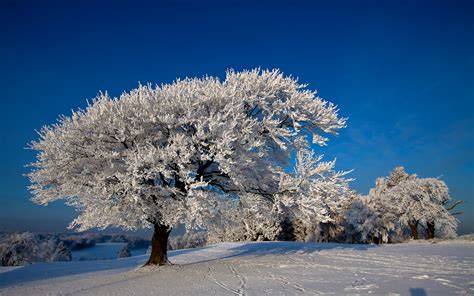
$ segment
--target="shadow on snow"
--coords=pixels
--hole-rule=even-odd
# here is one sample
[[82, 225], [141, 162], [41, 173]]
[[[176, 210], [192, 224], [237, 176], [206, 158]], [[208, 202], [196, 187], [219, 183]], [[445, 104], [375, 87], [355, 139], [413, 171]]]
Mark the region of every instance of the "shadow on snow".
[[[364, 251], [378, 246], [374, 245], [325, 243], [283, 242], [248, 242], [244, 243], [222, 243], [199, 248], [170, 251], [169, 256], [171, 262], [181, 266], [208, 262], [236, 257], [249, 256], [283, 255], [300, 254], [298, 255], [315, 253], [322, 250], [337, 249], [348, 249]], [[20, 268], [11, 271], [0, 273], [0, 288], [13, 285], [35, 281], [102, 271], [116, 273], [129, 271], [141, 266], [146, 262], [148, 255], [142, 255], [122, 259], [112, 260], [77, 261], [36, 263]]]

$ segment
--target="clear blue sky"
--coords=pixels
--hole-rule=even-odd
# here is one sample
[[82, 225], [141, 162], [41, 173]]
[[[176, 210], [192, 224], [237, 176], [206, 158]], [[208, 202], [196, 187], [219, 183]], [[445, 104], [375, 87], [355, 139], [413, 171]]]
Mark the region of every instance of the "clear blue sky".
[[338, 169], [354, 169], [352, 187], [365, 195], [377, 177], [386, 175], [394, 166], [403, 165], [407, 171], [425, 177], [442, 176], [450, 188], [453, 198], [464, 200], [461, 232], [474, 232], [474, 1], [317, 1], [299, 2], [221, 1], [216, 3], [197, 1], [161, 1], [151, 2], [129, 1], [0, 1], [0, 141], [0, 230], [63, 231], [75, 212], [58, 202], [45, 208], [30, 203], [24, 164], [34, 161], [34, 152], [22, 149], [36, 137], [34, 130], [55, 122], [59, 114], [70, 114], [70, 110], [85, 106], [85, 100], [93, 98], [101, 89], [115, 95], [136, 87], [138, 82], [167, 83], [178, 77], [211, 75], [223, 77], [226, 68], [279, 68], [318, 90], [321, 96], [339, 105], [342, 116], [349, 117], [348, 127], [326, 147], [317, 150], [329, 158], [338, 157]]

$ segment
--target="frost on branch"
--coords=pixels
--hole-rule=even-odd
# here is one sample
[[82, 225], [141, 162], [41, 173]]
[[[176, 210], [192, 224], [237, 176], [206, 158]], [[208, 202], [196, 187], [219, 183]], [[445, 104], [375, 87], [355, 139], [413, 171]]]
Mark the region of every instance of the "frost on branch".
[[296, 164], [294, 173], [290, 174], [283, 174], [281, 182], [281, 193], [276, 196], [276, 202], [280, 204], [285, 210], [286, 215], [286, 220], [297, 222], [293, 223], [292, 227], [301, 229], [295, 229], [297, 234], [295, 238], [298, 240], [323, 240], [327, 241], [343, 229], [339, 229], [339, 217], [344, 202], [352, 193], [349, 189], [348, 182], [352, 180], [344, 177], [351, 171], [335, 172], [335, 160], [326, 162], [321, 161], [323, 156], [317, 156], [314, 151], [310, 149], [308, 144], [302, 136], [295, 141], [296, 153]]
[[280, 188], [279, 192], [273, 196], [271, 200], [262, 199], [257, 195], [242, 195], [238, 206], [224, 211], [225, 221], [233, 221], [227, 225], [221, 221], [210, 228], [210, 242], [228, 241], [263, 240], [269, 240], [326, 241], [334, 239], [342, 230], [340, 224], [342, 208], [346, 199], [354, 193], [349, 190], [348, 181], [345, 177], [349, 172], [338, 172], [334, 171], [335, 161], [323, 162], [321, 156], [316, 156], [313, 150], [309, 149], [309, 145], [303, 136], [295, 140], [296, 160], [295, 171], [287, 173], [281, 173]]
[[[184, 223], [189, 228], [203, 228], [219, 219], [220, 205], [245, 205], [249, 196], [263, 203], [275, 200], [290, 208], [295, 207], [295, 200], [302, 199], [297, 208], [298, 215], [307, 219], [314, 214], [322, 221], [330, 221], [334, 195], [344, 190], [343, 185], [332, 187], [343, 176], [338, 173], [324, 174], [328, 169], [332, 169], [333, 163], [320, 163], [308, 172], [302, 172], [290, 177], [284, 170], [302, 142], [302, 137], [320, 145], [326, 145], [325, 134], [334, 134], [345, 125], [345, 119], [339, 117], [336, 106], [318, 97], [291, 77], [286, 77], [277, 70], [265, 71], [256, 70], [239, 72], [228, 71], [224, 81], [211, 77], [178, 80], [172, 84], [159, 86], [141, 85], [136, 89], [112, 99], [107, 93], [102, 93], [90, 103], [86, 109], [76, 111], [70, 116], [62, 116], [56, 124], [41, 128], [39, 140], [31, 143], [31, 148], [38, 151], [37, 161], [31, 165], [33, 169], [29, 175], [34, 202], [45, 205], [59, 199], [76, 208], [80, 214], [69, 226], [83, 230], [94, 227], [104, 228], [110, 225], [133, 229], [159, 224], [171, 227]], [[299, 182], [303, 191], [281, 183], [286, 178]], [[323, 199], [328, 200], [325, 206], [312, 207]], [[311, 185], [305, 179], [312, 179], [318, 175], [318, 181]]]

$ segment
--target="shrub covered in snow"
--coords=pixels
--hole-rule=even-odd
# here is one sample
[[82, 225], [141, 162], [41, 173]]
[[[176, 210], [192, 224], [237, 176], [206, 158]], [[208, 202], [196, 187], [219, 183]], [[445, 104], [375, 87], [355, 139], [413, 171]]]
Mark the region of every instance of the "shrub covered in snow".
[[176, 236], [170, 237], [169, 242], [169, 248], [172, 250], [191, 248], [200, 247], [206, 245], [207, 241], [207, 232], [203, 231], [199, 231], [195, 232], [187, 232], [180, 236]]
[[72, 251], [79, 250], [92, 247], [96, 244], [95, 236], [94, 236], [90, 234], [76, 234], [72, 235], [61, 235], [61, 240], [65, 245], [67, 247]]

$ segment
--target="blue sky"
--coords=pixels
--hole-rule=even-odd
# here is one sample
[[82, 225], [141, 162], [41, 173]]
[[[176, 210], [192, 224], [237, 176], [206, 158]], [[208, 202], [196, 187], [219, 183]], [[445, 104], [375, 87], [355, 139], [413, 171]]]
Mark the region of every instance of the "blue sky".
[[409, 173], [416, 173], [422, 177], [442, 177], [450, 188], [452, 197], [466, 201], [462, 207], [461, 232], [474, 232], [474, 1], [468, 1], [364, 1], [288, 1], [281, 3], [274, 1], [223, 1], [219, 2], [183, 1], [159, 1], [153, 2], [127, 1], [1, 1], [0, 6], [0, 121], [0, 230], [63, 231], [75, 212], [58, 202], [46, 208], [30, 203], [24, 165], [34, 160], [34, 152], [22, 148], [37, 136], [33, 130], [55, 122], [59, 114], [70, 114], [70, 110], [85, 106], [85, 100], [93, 98], [102, 89], [115, 96], [136, 87], [138, 82], [167, 83], [178, 77], [211, 75], [223, 77], [226, 69], [279, 68], [286, 73], [298, 77], [325, 98], [339, 105], [341, 115], [349, 118], [348, 127], [330, 141], [329, 146], [317, 150], [328, 158], [337, 157], [338, 170], [354, 169], [352, 187], [363, 194], [367, 193], [378, 176], [386, 176], [394, 166], [403, 165]]

